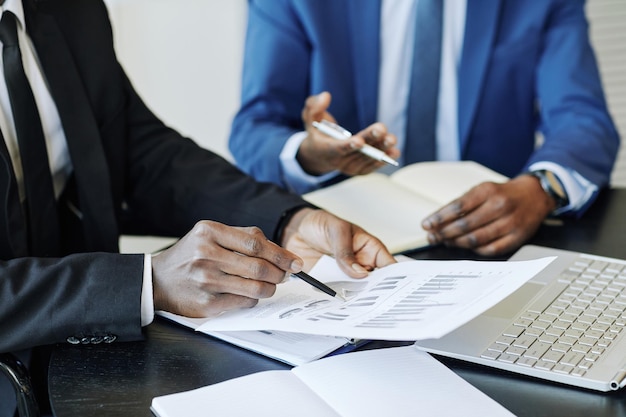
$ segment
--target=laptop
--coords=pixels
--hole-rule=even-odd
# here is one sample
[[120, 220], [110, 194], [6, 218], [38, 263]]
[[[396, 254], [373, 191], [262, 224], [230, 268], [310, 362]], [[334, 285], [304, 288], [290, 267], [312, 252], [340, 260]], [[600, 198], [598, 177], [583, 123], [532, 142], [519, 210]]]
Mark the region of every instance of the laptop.
[[620, 389], [626, 385], [626, 260], [605, 257], [526, 244], [509, 260], [528, 260], [551, 256], [557, 257], [550, 265], [501, 302], [453, 332], [439, 339], [418, 341], [416, 345], [427, 352], [468, 361], [533, 377], [593, 390], [608, 391]]

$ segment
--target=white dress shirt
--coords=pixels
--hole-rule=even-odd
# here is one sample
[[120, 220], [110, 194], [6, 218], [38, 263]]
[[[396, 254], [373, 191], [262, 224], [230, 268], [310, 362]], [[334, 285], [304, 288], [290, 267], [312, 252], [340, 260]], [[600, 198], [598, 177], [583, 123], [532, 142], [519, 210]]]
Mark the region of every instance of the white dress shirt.
[[[30, 39], [24, 29], [24, 14], [21, 0], [6, 0], [0, 8], [0, 18], [5, 11], [13, 13], [17, 19], [18, 40], [25, 73], [29, 81], [39, 112], [43, 129], [52, 177], [55, 196], [58, 198], [73, 170], [66, 139], [58, 111], [49, 91], [34, 48]], [[21, 160], [11, 106], [8, 92], [4, 78], [4, 72], [0, 70], [0, 126], [14, 169], [21, 201], [25, 199], [24, 185]], [[153, 320], [154, 314], [151, 266], [151, 255], [146, 254], [144, 264], [144, 271], [141, 302], [142, 325], [147, 325]], [[2, 54], [0, 54], [0, 68], [3, 68]]]
[[[406, 111], [408, 103], [414, 30], [418, 0], [382, 0], [380, 30], [381, 60], [380, 68], [377, 110], [377, 120], [385, 124], [390, 132], [395, 134], [398, 140], [398, 148], [403, 151], [405, 142], [406, 120]], [[466, 16], [467, 0], [444, 0], [441, 59], [436, 133], [437, 139], [437, 160], [460, 160], [458, 124], [458, 72], [462, 53]], [[307, 132], [298, 132], [289, 138], [280, 155], [280, 162], [285, 173], [285, 180], [290, 190], [302, 194], [318, 187], [325, 181], [337, 175], [336, 171], [320, 176], [308, 175], [295, 159], [299, 146], [306, 137]], [[547, 169], [555, 173], [562, 182], [568, 195], [569, 205], [560, 209], [558, 213], [582, 207], [597, 188], [579, 174], [550, 162], [539, 162], [530, 166], [531, 170]], [[381, 172], [391, 172], [394, 167], [382, 167]]]

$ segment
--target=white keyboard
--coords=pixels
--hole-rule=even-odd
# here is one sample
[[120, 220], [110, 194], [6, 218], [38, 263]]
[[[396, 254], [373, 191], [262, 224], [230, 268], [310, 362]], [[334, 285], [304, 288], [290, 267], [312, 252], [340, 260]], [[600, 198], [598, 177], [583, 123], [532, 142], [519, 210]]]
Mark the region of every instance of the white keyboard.
[[516, 319], [511, 324], [482, 354], [481, 358], [575, 376], [584, 376], [587, 371], [602, 360], [603, 355], [626, 326], [626, 265], [622, 264], [597, 260], [582, 255], [559, 275], [559, 282], [568, 284], [557, 298], [539, 299]]

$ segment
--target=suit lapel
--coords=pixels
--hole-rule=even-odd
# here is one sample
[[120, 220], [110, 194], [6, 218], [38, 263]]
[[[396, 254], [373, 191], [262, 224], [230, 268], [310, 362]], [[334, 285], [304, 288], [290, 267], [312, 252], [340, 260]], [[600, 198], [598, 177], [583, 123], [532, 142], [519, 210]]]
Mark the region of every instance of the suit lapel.
[[114, 212], [109, 175], [97, 123], [91, 109], [91, 105], [87, 97], [71, 53], [57, 23], [51, 15], [31, 10], [26, 16], [27, 29], [34, 45], [53, 98], [58, 110], [67, 140], [71, 160], [74, 168], [85, 231], [86, 250], [103, 250], [116, 251], [118, 246], [118, 235]]
[[498, 20], [503, 0], [468, 0], [464, 40], [459, 75], [458, 119], [461, 150], [461, 156], [467, 144], [468, 137], [486, 74], [487, 68], [498, 27]]
[[360, 126], [366, 126], [376, 121], [377, 113], [380, 52], [380, 15], [381, 5], [380, 0], [368, 0], [366, 1], [354, 1], [348, 2], [348, 13], [352, 59], [354, 66], [354, 84], [357, 100], [357, 108]]

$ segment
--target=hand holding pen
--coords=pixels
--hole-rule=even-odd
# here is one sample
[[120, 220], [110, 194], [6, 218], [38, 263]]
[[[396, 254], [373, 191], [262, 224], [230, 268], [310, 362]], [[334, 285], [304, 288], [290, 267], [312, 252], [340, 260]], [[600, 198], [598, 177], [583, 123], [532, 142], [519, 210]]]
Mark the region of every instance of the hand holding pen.
[[386, 126], [381, 123], [374, 123], [363, 130], [353, 135], [337, 125], [334, 118], [327, 110], [330, 104], [331, 98], [329, 93], [325, 92], [318, 95], [309, 97], [302, 112], [302, 117], [307, 129], [308, 135], [301, 144], [297, 154], [297, 159], [301, 167], [311, 175], [321, 175], [333, 171], [338, 171], [349, 176], [367, 174], [378, 169], [386, 164], [396, 164], [395, 159], [399, 157], [400, 153], [396, 146], [396, 140], [395, 136], [387, 132]]
[[[321, 120], [320, 122], [314, 121], [312, 123], [313, 127], [319, 130], [323, 133], [337, 140], [346, 140], [353, 136], [351, 132], [336, 124], [327, 120]], [[358, 150], [362, 153], [375, 160], [395, 166], [399, 165], [397, 161], [393, 159], [381, 150], [366, 143]]]

